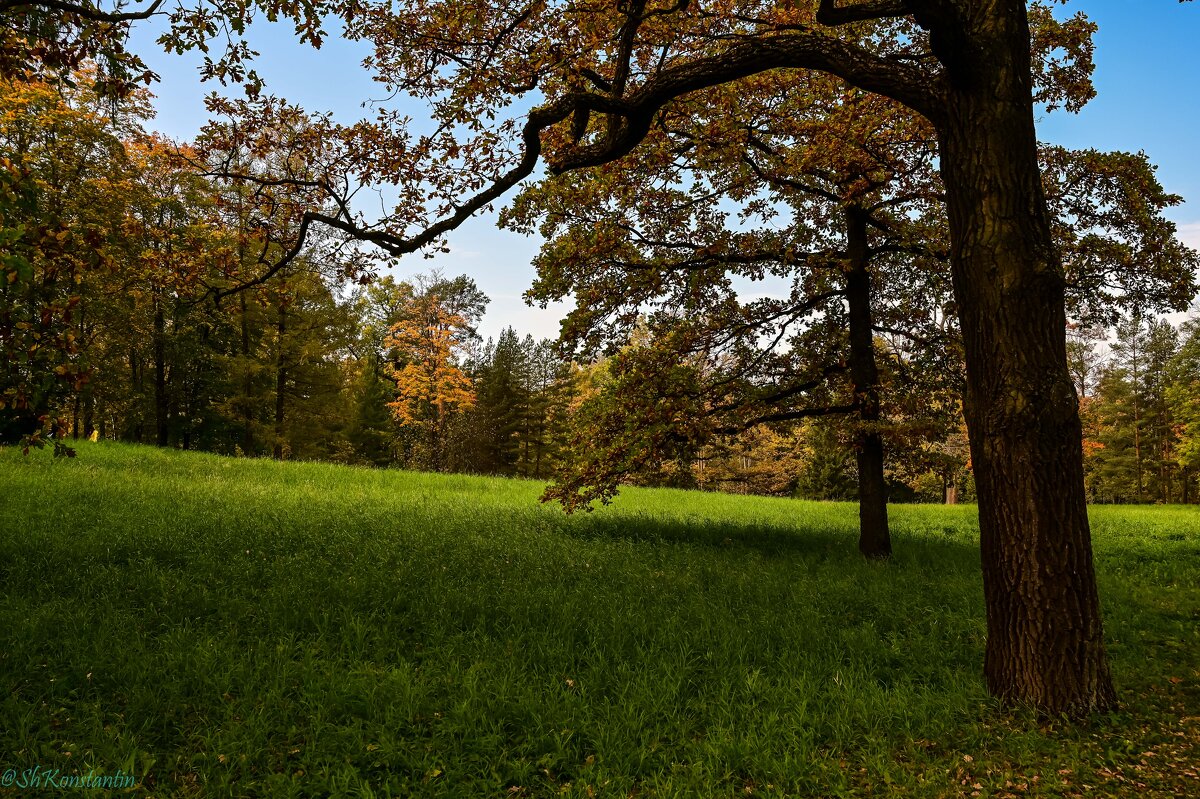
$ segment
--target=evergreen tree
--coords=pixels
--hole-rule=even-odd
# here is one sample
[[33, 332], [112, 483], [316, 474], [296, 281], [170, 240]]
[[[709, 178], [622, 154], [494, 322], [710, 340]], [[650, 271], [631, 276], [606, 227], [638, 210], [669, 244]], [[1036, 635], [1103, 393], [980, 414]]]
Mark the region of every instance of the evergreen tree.
[[346, 435], [355, 456], [348, 460], [381, 467], [390, 465], [396, 460], [395, 441], [395, 423], [387, 407], [395, 398], [395, 386], [384, 377], [382, 357], [378, 352], [367, 352], [357, 364], [352, 388], [353, 410]]
[[1088, 484], [1093, 499], [1106, 502], [1170, 502], [1177, 492], [1174, 487], [1176, 433], [1168, 395], [1168, 369], [1178, 346], [1176, 331], [1168, 322], [1133, 315], [1116, 326], [1110, 361], [1101, 371], [1093, 402], [1086, 404], [1087, 416], [1094, 418], [1096, 447], [1089, 453]]
[[522, 460], [522, 449], [528, 426], [530, 394], [528, 387], [528, 366], [527, 355], [515, 330], [511, 326], [504, 329], [494, 344], [489, 341], [484, 362], [479, 370], [476, 381], [478, 399], [475, 413], [480, 438], [476, 467], [481, 472], [510, 475], [517, 474]]
[[567, 408], [571, 395], [569, 363], [560, 355], [554, 343], [547, 339], [535, 342], [531, 336], [526, 336], [522, 347], [526, 355], [528, 403], [527, 413], [525, 459], [525, 475], [540, 478], [548, 476], [560, 460], [564, 442], [562, 429], [567, 417]]

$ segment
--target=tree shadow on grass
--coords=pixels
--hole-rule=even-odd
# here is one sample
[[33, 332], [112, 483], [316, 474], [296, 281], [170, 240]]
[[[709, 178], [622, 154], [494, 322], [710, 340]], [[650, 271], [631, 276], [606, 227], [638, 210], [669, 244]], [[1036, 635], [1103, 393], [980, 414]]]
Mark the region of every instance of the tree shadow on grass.
[[[607, 540], [675, 546], [693, 546], [729, 551], [734, 557], [740, 551], [750, 551], [767, 558], [799, 558], [825, 561], [843, 560], [856, 562], [864, 560], [857, 549], [857, 529], [832, 521], [828, 524], [797, 522], [734, 522], [696, 518], [666, 519], [643, 515], [596, 514], [570, 516], [558, 529], [564, 534], [582, 540], [598, 541]], [[959, 528], [949, 526], [915, 532], [902, 524], [892, 526], [894, 558], [877, 562], [881, 568], [915, 562], [940, 564], [939, 568], [949, 571], [973, 573], [979, 570], [979, 553], [977, 541], [967, 538]]]

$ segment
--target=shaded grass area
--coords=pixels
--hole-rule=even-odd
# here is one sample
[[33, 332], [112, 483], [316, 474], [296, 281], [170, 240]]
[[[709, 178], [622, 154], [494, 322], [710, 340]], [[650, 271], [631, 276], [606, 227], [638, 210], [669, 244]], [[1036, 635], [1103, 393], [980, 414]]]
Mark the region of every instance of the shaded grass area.
[[1200, 509], [1095, 508], [1093, 525], [1110, 648], [1124, 702], [1122, 711], [1080, 726], [1049, 724], [989, 701], [979, 678], [985, 633], [973, 507], [902, 506], [891, 509], [897, 556], [891, 564], [864, 563], [855, 549], [856, 508], [852, 505], [630, 489], [611, 507], [569, 517], [537, 502], [540, 483], [244, 460], [102, 443], [82, 447], [76, 461], [0, 451], [0, 767], [103, 774], [122, 769], [140, 778], [132, 793], [165, 796], [679, 797], [812, 796], [1200, 795]]

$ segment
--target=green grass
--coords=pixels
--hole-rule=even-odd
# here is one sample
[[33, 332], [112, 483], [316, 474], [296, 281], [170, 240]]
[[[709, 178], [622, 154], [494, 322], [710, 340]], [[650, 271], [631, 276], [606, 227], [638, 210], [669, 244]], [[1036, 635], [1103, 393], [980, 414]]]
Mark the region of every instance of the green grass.
[[855, 506], [656, 490], [627, 490], [612, 507], [570, 517], [536, 501], [542, 486], [532, 482], [233, 459], [140, 447], [83, 445], [74, 461], [0, 450], [0, 768], [137, 774], [135, 793], [159, 796], [682, 797], [811, 796], [1200, 796], [1200, 508], [1096, 508], [1092, 520], [1109, 641], [1123, 710], [1082, 725], [1047, 724], [988, 700], [980, 676], [984, 631], [974, 507], [901, 506], [891, 509], [897, 557], [889, 564], [865, 563], [855, 553]]

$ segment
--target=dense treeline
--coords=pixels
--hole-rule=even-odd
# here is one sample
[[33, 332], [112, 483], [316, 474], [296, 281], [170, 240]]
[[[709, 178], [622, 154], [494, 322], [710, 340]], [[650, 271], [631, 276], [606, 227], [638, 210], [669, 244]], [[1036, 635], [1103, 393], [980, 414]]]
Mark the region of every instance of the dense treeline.
[[71, 439], [94, 437], [224, 453], [546, 477], [558, 456], [553, 431], [562, 426], [566, 367], [549, 342], [520, 337], [511, 329], [484, 345], [475, 330], [488, 301], [469, 278], [421, 277], [412, 283], [362, 278], [355, 250], [340, 246], [317, 247], [262, 281], [247, 279], [272, 248], [271, 230], [289, 224], [287, 198], [252, 190], [247, 184], [206, 178], [195, 149], [167, 142], [143, 129], [151, 110], [144, 94], [116, 107], [89, 88], [86, 73], [73, 86], [6, 82], [0, 95], [4, 280], [0, 281], [0, 344], [3, 348], [0, 441], [39, 446], [51, 441], [64, 454]]
[[1111, 503], [1158, 502], [1195, 502], [1200, 500], [1197, 477], [1200, 472], [1200, 323], [1195, 319], [1176, 327], [1162, 319], [1132, 317], [1116, 325], [1110, 346], [1097, 345], [1098, 333], [1082, 334], [1072, 343], [1085, 426], [1085, 460], [1089, 498], [1093, 501]]
[[[1068, 349], [1083, 412], [1086, 479], [1089, 501], [1100, 503], [1200, 503], [1200, 319], [1193, 318], [1174, 326], [1167, 318], [1150, 318], [1134, 315], [1109, 328], [1072, 326]], [[630, 476], [633, 481], [651, 485], [671, 485], [739, 493], [774, 494], [812, 499], [851, 500], [858, 498], [853, 444], [855, 419], [829, 416], [786, 425], [762, 426], [695, 450], [689, 458]], [[954, 502], [975, 500], [969, 450], [960, 408], [955, 405], [940, 424], [930, 426], [928, 409], [918, 417], [908, 417], [895, 405], [883, 430], [888, 446], [887, 493], [891, 502]], [[880, 361], [895, 375], [898, 356], [878, 339]], [[894, 376], [884, 383], [885, 393], [896, 389]]]
[[[34, 83], [4, 84], [0, 123], [5, 279], [0, 282], [0, 340], [4, 353], [0, 439], [67, 448], [70, 438], [96, 437], [231, 454], [549, 478], [562, 466], [585, 461], [623, 414], [658, 405], [667, 423], [646, 449], [673, 447], [671, 456], [618, 463], [623, 482], [826, 499], [857, 497], [855, 446], [862, 422], [831, 415], [679, 437], [693, 408], [668, 406], [666, 380], [694, 380], [685, 363], [650, 375], [627, 366], [654, 352], [643, 327], [623, 347], [581, 366], [566, 360], [555, 345], [507, 329], [495, 340], [482, 341], [476, 330], [489, 301], [468, 277], [429, 275], [407, 282], [365, 275], [357, 252], [336, 241], [316, 247], [264, 280], [246, 280], [274, 246], [268, 231], [289, 225], [288, 198], [204, 177], [194, 149], [169, 143], [143, 129], [150, 112], [146, 96], [116, 107], [78, 82], [73, 88]], [[1110, 328], [1076, 326], [1070, 347], [1085, 424], [1089, 497], [1097, 502], [1196, 502], [1200, 496], [1200, 325], [1133, 316]], [[953, 501], [972, 498], [969, 456], [960, 408], [946, 388], [960, 383], [956, 373], [914, 388], [913, 375], [930, 371], [918, 354], [880, 336], [876, 342], [886, 420], [876, 425], [887, 441], [890, 501]], [[808, 339], [835, 342], [840, 332], [814, 327]], [[629, 386], [648, 395], [645, 405], [629, 405]]]

